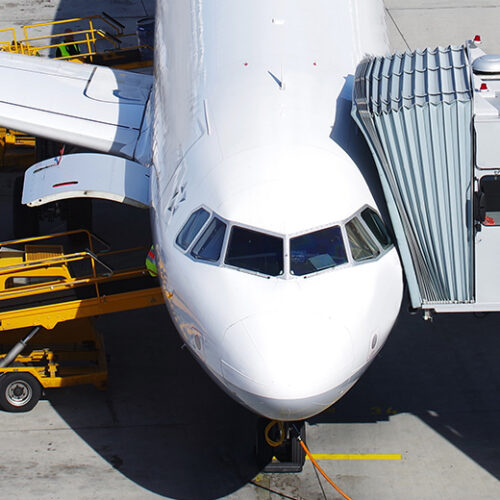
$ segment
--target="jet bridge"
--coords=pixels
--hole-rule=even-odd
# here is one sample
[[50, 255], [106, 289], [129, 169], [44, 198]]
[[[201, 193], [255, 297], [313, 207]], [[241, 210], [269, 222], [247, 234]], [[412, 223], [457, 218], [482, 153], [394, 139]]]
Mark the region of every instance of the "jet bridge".
[[464, 45], [422, 50], [363, 60], [356, 70], [352, 114], [368, 142], [377, 165], [404, 268], [412, 306], [439, 312], [500, 311], [500, 266], [496, 263], [500, 252], [500, 113], [500, 56], [486, 55], [479, 47], [479, 39]]

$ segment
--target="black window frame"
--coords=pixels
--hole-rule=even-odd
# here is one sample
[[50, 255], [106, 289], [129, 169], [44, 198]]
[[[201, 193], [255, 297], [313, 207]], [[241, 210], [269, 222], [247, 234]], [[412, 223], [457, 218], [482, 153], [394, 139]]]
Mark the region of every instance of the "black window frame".
[[[479, 197], [476, 210], [476, 218], [482, 225], [487, 227], [496, 226], [500, 226], [500, 177], [496, 175], [483, 175], [479, 181]], [[491, 215], [499, 213], [499, 215], [496, 219]], [[493, 208], [498, 208], [498, 210], [494, 210]], [[494, 187], [498, 189], [493, 189]]]

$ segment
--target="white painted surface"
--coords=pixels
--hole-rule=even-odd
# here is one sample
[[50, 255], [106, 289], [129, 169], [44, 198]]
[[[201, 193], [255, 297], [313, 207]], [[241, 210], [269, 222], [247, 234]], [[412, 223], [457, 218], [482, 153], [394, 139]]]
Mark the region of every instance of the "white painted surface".
[[[153, 170], [151, 190], [155, 241], [161, 279], [172, 315], [180, 334], [206, 369], [237, 399], [264, 416], [293, 420], [315, 415], [339, 399], [359, 377], [382, 346], [398, 314], [402, 293], [401, 270], [395, 248], [370, 262], [355, 266], [351, 256], [348, 266], [298, 278], [289, 275], [286, 263], [284, 276], [264, 277], [224, 266], [199, 262], [180, 252], [173, 242], [192, 211], [203, 205], [227, 221], [283, 237], [286, 262], [290, 236], [345, 222], [363, 207], [376, 204], [359, 170], [373, 160], [357, 153], [354, 161], [345, 151], [357, 150], [363, 140], [352, 127], [349, 102], [356, 63], [367, 53], [384, 54], [388, 48], [383, 7], [381, 1], [349, 0], [334, 4], [328, 0], [267, 2], [166, 0], [158, 4], [155, 59], [154, 117], [146, 110], [151, 82], [148, 77], [103, 68], [3, 54], [0, 58], [6, 77], [0, 92], [2, 125], [132, 159], [142, 129], [144, 139], [139, 141], [139, 158], [149, 166], [146, 152], [153, 117]], [[118, 159], [109, 158], [110, 167], [102, 167], [103, 177], [93, 181], [106, 157], [97, 156], [90, 172], [83, 157], [68, 158], [65, 170], [70, 177], [46, 163], [33, 167], [31, 174], [44, 177], [42, 183], [27, 182], [34, 190], [23, 198], [33, 204], [89, 193], [112, 199], [140, 199], [142, 193], [129, 197], [123, 178], [135, 165], [113, 171]], [[295, 368], [304, 362], [297, 345], [305, 346], [308, 356], [302, 373]], [[231, 334], [238, 324], [248, 335]], [[85, 189], [75, 189], [64, 182], [79, 182]], [[368, 348], [375, 334], [379, 340], [374, 349]]]
[[150, 169], [133, 161], [108, 155], [92, 153], [79, 153], [50, 158], [34, 165], [27, 170], [25, 174], [22, 203], [33, 207], [64, 199], [86, 197], [106, 199], [142, 208], [149, 208], [149, 193]]
[[[257, 412], [274, 418], [297, 419], [317, 413], [341, 397], [374, 358], [368, 347], [376, 331], [379, 339], [376, 351], [382, 347], [399, 311], [402, 292], [401, 268], [394, 249], [376, 261], [299, 278], [287, 276], [265, 277], [223, 266], [199, 262], [182, 253], [173, 241], [191, 213], [203, 205], [226, 221], [284, 237], [342, 222], [365, 205], [376, 205], [356, 164], [331, 137], [334, 126], [343, 131], [352, 147], [361, 139], [351, 128], [350, 109], [336, 104], [350, 98], [354, 67], [365, 53], [385, 54], [387, 43], [382, 3], [357, 0], [333, 3], [326, 0], [275, 2], [259, 1], [187, 2], [171, 0], [158, 5], [155, 98], [154, 168], [152, 195], [154, 225], [161, 276], [165, 290], [174, 294], [168, 305], [181, 336], [207, 370], [235, 397]], [[356, 161], [372, 162], [368, 156]]]
[[44, 137], [104, 152], [132, 158], [140, 133], [145, 108], [152, 84], [152, 77], [101, 67], [0, 52], [0, 68], [2, 75], [0, 82], [0, 113], [2, 126]]

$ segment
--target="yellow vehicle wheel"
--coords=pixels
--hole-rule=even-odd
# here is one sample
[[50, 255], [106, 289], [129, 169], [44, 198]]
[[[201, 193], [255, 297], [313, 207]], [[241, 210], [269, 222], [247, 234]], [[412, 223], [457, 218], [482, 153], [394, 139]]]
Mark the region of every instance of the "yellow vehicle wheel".
[[42, 390], [40, 384], [36, 378], [29, 374], [20, 372], [18, 373], [12, 372], [7, 373], [0, 377], [0, 406], [3, 410], [11, 412], [26, 412], [31, 410], [38, 402], [41, 396]]

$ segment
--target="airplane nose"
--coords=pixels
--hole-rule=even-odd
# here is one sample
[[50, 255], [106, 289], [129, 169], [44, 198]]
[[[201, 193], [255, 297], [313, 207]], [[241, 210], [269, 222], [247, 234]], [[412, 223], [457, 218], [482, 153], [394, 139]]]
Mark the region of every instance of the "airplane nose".
[[251, 316], [232, 325], [226, 330], [223, 344], [222, 373], [226, 383], [240, 401], [253, 410], [270, 418], [285, 420], [299, 420], [320, 412], [342, 396], [351, 385], [349, 380], [352, 375], [353, 355], [351, 337], [347, 328], [330, 317], [315, 315], [303, 315], [288, 311], [281, 314], [269, 313]]

